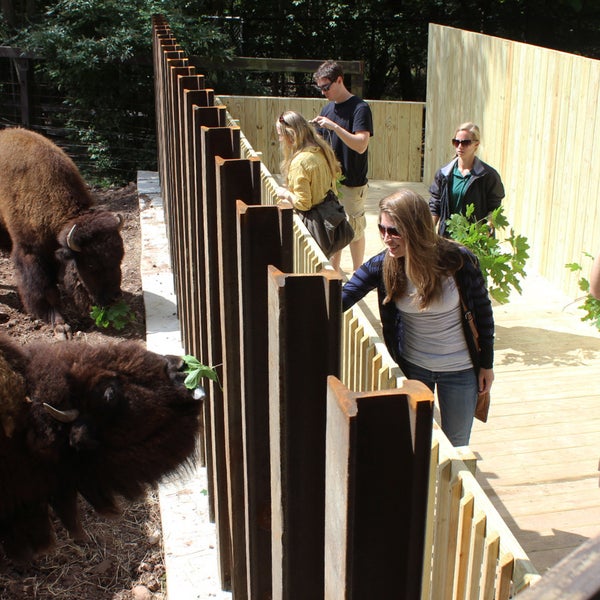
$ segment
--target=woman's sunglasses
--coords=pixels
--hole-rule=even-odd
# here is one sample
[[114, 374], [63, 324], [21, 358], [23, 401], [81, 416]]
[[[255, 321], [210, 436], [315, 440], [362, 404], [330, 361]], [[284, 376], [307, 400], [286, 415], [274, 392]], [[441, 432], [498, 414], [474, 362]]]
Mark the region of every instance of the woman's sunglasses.
[[462, 140], [456, 139], [452, 139], [451, 141], [454, 147], [456, 148], [460, 145], [466, 147], [470, 146], [473, 142], [473, 140], [469, 139]]
[[377, 226], [382, 237], [385, 237], [386, 233], [389, 237], [394, 237], [398, 238], [403, 236], [399, 233], [399, 231], [394, 227], [385, 227], [380, 222]]

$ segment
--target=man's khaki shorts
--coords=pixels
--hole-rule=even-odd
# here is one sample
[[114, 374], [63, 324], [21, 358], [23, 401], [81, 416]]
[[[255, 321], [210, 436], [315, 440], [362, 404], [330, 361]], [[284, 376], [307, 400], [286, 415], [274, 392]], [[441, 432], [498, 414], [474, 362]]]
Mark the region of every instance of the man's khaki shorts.
[[363, 186], [353, 187], [341, 186], [339, 197], [340, 202], [344, 207], [355, 235], [353, 241], [360, 240], [364, 235], [366, 226], [365, 207], [365, 203], [368, 187], [368, 183]]

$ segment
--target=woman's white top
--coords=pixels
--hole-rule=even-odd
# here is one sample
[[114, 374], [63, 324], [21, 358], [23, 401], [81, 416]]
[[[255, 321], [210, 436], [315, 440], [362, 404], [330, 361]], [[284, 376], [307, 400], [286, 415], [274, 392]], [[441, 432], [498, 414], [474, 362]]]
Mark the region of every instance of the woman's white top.
[[407, 361], [429, 370], [446, 372], [465, 370], [473, 366], [469, 353], [462, 325], [462, 313], [459, 294], [453, 277], [444, 277], [441, 297], [434, 301], [426, 308], [421, 310], [418, 305], [419, 298], [413, 283], [408, 279], [407, 294], [395, 302], [401, 314], [404, 325], [404, 340], [402, 355]]

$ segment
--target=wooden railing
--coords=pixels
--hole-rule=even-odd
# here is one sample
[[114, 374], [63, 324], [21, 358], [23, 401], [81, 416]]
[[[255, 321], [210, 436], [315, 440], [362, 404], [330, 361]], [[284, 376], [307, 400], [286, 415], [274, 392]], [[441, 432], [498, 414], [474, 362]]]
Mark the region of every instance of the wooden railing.
[[[235, 599], [272, 597], [276, 599], [400, 597], [410, 599], [506, 599], [540, 577], [467, 468], [432, 419], [432, 393], [419, 383], [405, 380], [358, 305], [341, 316], [341, 280], [292, 210], [275, 206], [275, 180], [223, 105], [214, 105], [215, 92], [204, 88], [204, 79], [187, 60], [166, 24], [157, 16], [153, 28], [160, 176], [184, 349], [206, 364], [218, 366], [222, 384], [208, 383], [204, 419], [204, 442], [212, 515], [216, 523], [222, 587], [232, 590]], [[379, 510], [360, 511], [375, 498]]]

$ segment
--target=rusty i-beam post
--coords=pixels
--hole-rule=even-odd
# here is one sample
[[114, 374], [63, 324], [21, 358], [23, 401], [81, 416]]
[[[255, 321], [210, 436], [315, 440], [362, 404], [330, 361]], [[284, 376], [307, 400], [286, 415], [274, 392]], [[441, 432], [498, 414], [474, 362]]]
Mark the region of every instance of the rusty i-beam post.
[[[227, 503], [231, 537], [231, 589], [236, 600], [247, 600], [246, 540], [244, 477], [244, 455], [242, 433], [240, 338], [241, 338], [239, 308], [236, 200], [241, 200], [247, 204], [259, 205], [261, 197], [260, 162], [259, 158], [241, 159], [215, 158], [217, 195], [216, 212], [218, 269], [212, 283], [218, 287], [220, 309], [222, 360], [223, 409], [225, 456], [225, 472], [227, 479]], [[223, 505], [219, 497], [218, 504]]]
[[328, 379], [325, 539], [325, 599], [330, 600], [370, 600], [374, 598], [405, 600], [420, 600], [423, 563], [433, 412], [433, 393], [419, 381], [405, 381], [401, 389], [373, 392], [351, 392], [335, 377]]
[[341, 277], [331, 270], [311, 275], [285, 274], [270, 266], [268, 296], [270, 317], [269, 330], [269, 413], [271, 456], [273, 600], [302, 600], [324, 598], [325, 434], [327, 375], [339, 376], [340, 364], [341, 304]]
[[271, 494], [270, 481], [268, 336], [269, 313], [267, 299], [267, 267], [271, 265], [284, 272], [291, 272], [293, 268], [293, 209], [273, 206], [248, 206], [238, 201], [237, 206], [238, 230], [238, 259], [241, 335], [240, 341], [242, 421], [245, 454], [244, 465], [246, 505], [245, 509], [248, 592], [249, 600], [265, 600], [271, 597], [272, 584], [271, 551]]
[[[210, 366], [218, 366], [218, 374], [222, 374], [221, 366], [223, 361], [221, 334], [221, 317], [219, 293], [217, 211], [217, 193], [215, 160], [217, 156], [225, 158], [240, 158], [240, 129], [231, 127], [215, 128], [202, 127], [201, 132], [201, 153], [203, 164], [203, 196], [204, 208], [203, 221], [205, 252], [205, 272], [204, 291], [206, 295], [207, 327], [206, 331], [208, 355], [203, 359]], [[219, 385], [211, 381], [207, 387], [207, 400], [210, 404], [210, 441], [212, 464], [213, 496], [211, 500], [213, 505], [219, 549], [218, 557], [219, 561], [221, 585], [224, 590], [231, 590], [231, 550], [230, 527], [228, 512], [228, 499], [225, 444], [223, 394]]]

